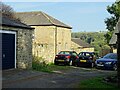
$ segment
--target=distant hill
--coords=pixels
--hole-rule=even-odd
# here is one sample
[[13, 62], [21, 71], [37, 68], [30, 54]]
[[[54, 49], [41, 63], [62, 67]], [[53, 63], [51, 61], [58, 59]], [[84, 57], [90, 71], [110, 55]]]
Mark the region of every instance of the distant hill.
[[104, 36], [106, 32], [73, 32], [72, 34], [72, 38], [79, 38], [86, 42], [90, 44], [93, 42], [100, 41], [105, 41], [105, 40]]

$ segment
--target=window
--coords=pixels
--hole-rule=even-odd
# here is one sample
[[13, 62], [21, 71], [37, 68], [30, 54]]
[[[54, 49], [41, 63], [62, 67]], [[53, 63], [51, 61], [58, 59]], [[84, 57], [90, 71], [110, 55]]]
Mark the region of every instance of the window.
[[102, 58], [113, 59], [117, 59], [117, 54], [113, 54], [111, 53], [106, 55]]

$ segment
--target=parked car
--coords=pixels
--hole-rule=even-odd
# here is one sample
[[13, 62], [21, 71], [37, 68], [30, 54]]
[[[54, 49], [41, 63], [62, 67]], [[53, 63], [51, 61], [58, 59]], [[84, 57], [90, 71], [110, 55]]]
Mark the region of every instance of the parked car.
[[97, 68], [110, 69], [117, 70], [117, 54], [115, 53], [110, 53], [108, 54], [107, 54], [101, 58], [96, 60], [96, 62], [95, 63]]
[[83, 66], [94, 67], [96, 56], [95, 58], [95, 53], [93, 52], [80, 52], [78, 56], [79, 56], [79, 58], [75, 64], [78, 66]]
[[69, 65], [75, 65], [75, 61], [80, 57], [78, 57], [76, 52], [74, 51], [62, 51], [58, 53], [55, 57], [54, 64], [56, 65], [60, 64]]

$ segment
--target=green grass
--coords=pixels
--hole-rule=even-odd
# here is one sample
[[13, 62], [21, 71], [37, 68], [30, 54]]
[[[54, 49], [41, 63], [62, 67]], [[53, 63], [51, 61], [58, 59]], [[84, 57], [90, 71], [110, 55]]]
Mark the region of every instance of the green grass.
[[33, 56], [32, 69], [33, 70], [45, 72], [52, 73], [55, 71], [63, 70], [67, 70], [71, 68], [72, 67], [66, 66], [62, 66], [54, 65], [53, 63], [49, 64], [51, 63], [48, 64], [47, 62], [43, 57]]
[[52, 64], [38, 64], [33, 62], [32, 64], [32, 68], [33, 70], [45, 72], [52, 73], [55, 71], [64, 70], [68, 70], [73, 67], [67, 66], [60, 66]]
[[116, 90], [117, 88], [118, 87], [113, 84], [103, 82], [103, 77], [95, 77], [97, 78], [92, 78], [84, 81], [80, 81], [82, 82], [76, 87], [81, 88], [110, 88]]

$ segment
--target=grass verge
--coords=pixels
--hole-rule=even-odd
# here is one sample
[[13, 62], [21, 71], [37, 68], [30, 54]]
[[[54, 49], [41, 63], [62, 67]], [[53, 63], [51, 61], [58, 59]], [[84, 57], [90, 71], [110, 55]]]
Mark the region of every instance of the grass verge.
[[63, 70], [67, 70], [71, 68], [73, 67], [65, 66], [61, 66], [55, 65], [52, 63], [48, 63], [47, 60], [46, 61], [43, 57], [33, 56], [32, 68], [33, 70], [45, 72], [52, 73], [55, 71]]
[[103, 82], [103, 77], [95, 77], [97, 78], [92, 78], [81, 82], [77, 87], [80, 88], [87, 88], [85, 89], [90, 88], [96, 88], [94, 89], [99, 88], [97, 89], [104, 88], [105, 89], [106, 87], [106, 89], [109, 88], [113, 89], [114, 90], [118, 90], [117, 86], [113, 85], [115, 84], [107, 83]]
[[73, 67], [67, 66], [60, 66], [52, 64], [43, 65], [43, 64], [32, 63], [32, 68], [33, 70], [45, 72], [52, 73], [55, 71], [62, 70], [68, 70]]

